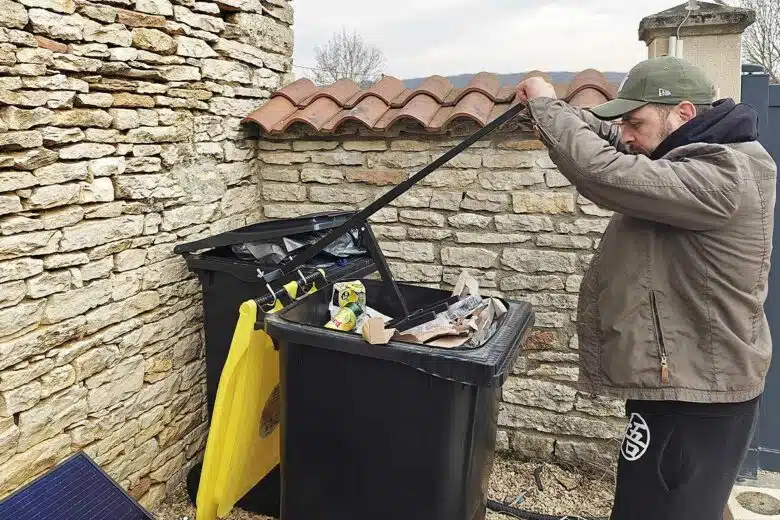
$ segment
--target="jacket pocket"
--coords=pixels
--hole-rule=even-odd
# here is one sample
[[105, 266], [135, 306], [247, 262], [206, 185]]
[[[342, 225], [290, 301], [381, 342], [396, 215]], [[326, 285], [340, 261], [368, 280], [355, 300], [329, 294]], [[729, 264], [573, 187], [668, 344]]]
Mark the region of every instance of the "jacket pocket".
[[650, 299], [653, 322], [659, 354], [660, 368], [660, 378], [662, 386], [669, 384], [670, 377], [669, 376], [668, 355], [663, 330], [662, 323], [658, 309], [658, 306], [656, 292], [651, 290], [650, 293]]

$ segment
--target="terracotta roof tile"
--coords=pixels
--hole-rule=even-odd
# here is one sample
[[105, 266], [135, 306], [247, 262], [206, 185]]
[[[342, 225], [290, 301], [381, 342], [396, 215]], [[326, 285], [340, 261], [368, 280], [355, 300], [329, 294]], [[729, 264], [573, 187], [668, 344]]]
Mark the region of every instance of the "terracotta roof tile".
[[441, 76], [436, 75], [425, 79], [419, 87], [415, 89], [412, 95], [413, 97], [420, 93], [425, 93], [429, 95], [433, 98], [440, 104], [445, 100], [449, 92], [454, 88], [448, 79]]
[[364, 99], [369, 96], [376, 96], [387, 105], [390, 105], [393, 100], [402, 92], [406, 90], [401, 80], [390, 76], [386, 76], [368, 89], [357, 92], [346, 104], [346, 108], [351, 108]]
[[299, 122], [307, 124], [315, 130], [319, 130], [339, 112], [342, 110], [340, 105], [329, 97], [321, 97], [302, 110], [298, 110], [285, 120], [279, 122], [274, 128], [275, 131], [282, 132], [286, 130], [294, 123]]
[[310, 97], [318, 91], [317, 87], [311, 80], [303, 78], [296, 81], [285, 87], [277, 92], [275, 95], [287, 97], [294, 105], [299, 105], [306, 99]]
[[362, 122], [366, 127], [373, 128], [379, 120], [388, 110], [388, 105], [380, 98], [373, 95], [366, 97], [351, 109], [345, 109], [340, 112], [321, 128], [326, 131], [332, 131], [336, 129], [344, 122], [351, 120]]
[[[425, 131], [442, 132], [457, 121], [468, 120], [482, 126], [500, 115], [517, 102], [514, 85], [502, 85], [495, 75], [483, 71], [473, 77], [465, 88], [456, 88], [443, 76], [432, 76], [426, 79], [415, 90], [407, 89], [399, 79], [387, 76], [368, 88], [362, 89], [352, 81], [342, 80], [320, 90], [309, 79], [301, 79], [272, 94], [270, 101], [247, 116], [245, 121], [256, 123], [267, 133], [284, 133], [295, 123], [307, 124], [315, 133], [332, 133], [347, 121], [355, 121], [375, 132], [383, 132], [401, 120], [415, 120]], [[580, 73], [568, 84], [554, 84], [558, 97], [574, 105], [589, 107], [614, 98], [617, 88], [599, 71], [589, 69]], [[525, 78], [535, 76], [551, 79], [542, 70], [526, 73]]]

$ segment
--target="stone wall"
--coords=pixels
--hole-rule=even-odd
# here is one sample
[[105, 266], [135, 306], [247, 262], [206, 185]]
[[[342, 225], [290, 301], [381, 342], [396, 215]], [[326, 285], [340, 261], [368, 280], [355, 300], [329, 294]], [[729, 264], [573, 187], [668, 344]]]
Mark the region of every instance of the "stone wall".
[[292, 8], [286, 0], [108, 0], [92, 3], [70, 0], [0, 0], [0, 377], [0, 497], [82, 448], [146, 506], [154, 507], [199, 456], [206, 435], [200, 286], [172, 250], [176, 243], [257, 221], [257, 187], [253, 180], [254, 140], [247, 140], [238, 122], [280, 85], [290, 67], [292, 46]]
[[[610, 467], [619, 445], [615, 439], [623, 431], [623, 404], [578, 394], [571, 385], [577, 378], [577, 341], [575, 331], [577, 293], [582, 277], [608, 221], [608, 213], [577, 194], [551, 162], [541, 143], [521, 130], [508, 130], [488, 141], [479, 142], [373, 217], [372, 226], [398, 280], [450, 289], [463, 268], [477, 276], [485, 293], [532, 302], [536, 310], [536, 326], [504, 390], [500, 416], [499, 449], [524, 458], [559, 460], [598, 470]], [[393, 137], [360, 138], [349, 136], [325, 138], [262, 139], [258, 150], [264, 217], [286, 218], [317, 211], [360, 208], [461, 140], [457, 138], [435, 138], [410, 134]]]

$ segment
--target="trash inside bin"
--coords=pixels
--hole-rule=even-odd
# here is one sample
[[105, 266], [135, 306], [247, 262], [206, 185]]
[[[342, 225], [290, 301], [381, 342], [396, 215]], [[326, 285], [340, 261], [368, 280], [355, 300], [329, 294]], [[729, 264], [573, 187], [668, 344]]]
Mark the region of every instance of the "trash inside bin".
[[[445, 348], [391, 340], [387, 345], [370, 344], [359, 334], [323, 328], [330, 317], [331, 292], [322, 290], [266, 318], [267, 331], [279, 343], [281, 366], [281, 517], [285, 520], [340, 520], [369, 516], [374, 520], [482, 520], [485, 515], [488, 482], [493, 462], [500, 390], [533, 323], [534, 313], [529, 304], [501, 301], [507, 312], [492, 335], [478, 348]], [[394, 289], [386, 282], [364, 280], [367, 306], [391, 317], [396, 310], [387, 294]], [[411, 308], [425, 307], [447, 298], [450, 292], [398, 283], [398, 287]]]
[[[207, 404], [209, 416], [213, 413], [220, 378], [227, 359], [239, 315], [239, 306], [249, 300], [258, 299], [272, 291], [284, 291], [277, 285], [268, 285], [262, 278], [264, 273], [288, 262], [309, 243], [318, 239], [321, 234], [342, 224], [353, 213], [340, 212], [309, 215], [298, 218], [260, 223], [177, 246], [173, 251], [183, 255], [189, 269], [197, 274], [201, 283], [203, 299], [206, 369]], [[300, 290], [304, 293], [309, 281], [317, 278], [322, 285], [345, 278], [360, 278], [375, 271], [373, 260], [365, 254], [360, 240], [359, 228], [348, 232], [329, 249], [324, 250], [301, 267], [300, 272], [304, 279], [299, 281]], [[280, 484], [278, 465], [236, 505], [251, 512], [278, 517]], [[191, 501], [195, 504], [202, 466], [198, 464], [188, 475], [188, 491]], [[260, 307], [257, 319], [262, 323], [264, 312], [268, 309]]]

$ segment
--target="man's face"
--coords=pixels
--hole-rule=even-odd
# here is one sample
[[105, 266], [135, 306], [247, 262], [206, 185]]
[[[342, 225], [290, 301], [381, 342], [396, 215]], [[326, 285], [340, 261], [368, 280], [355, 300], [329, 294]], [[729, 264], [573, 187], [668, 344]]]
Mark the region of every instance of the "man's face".
[[686, 110], [680, 110], [680, 105], [675, 106], [661, 107], [654, 105], [647, 105], [623, 116], [619, 124], [621, 128], [621, 140], [633, 154], [650, 155], [667, 137], [691, 118], [685, 116]]

